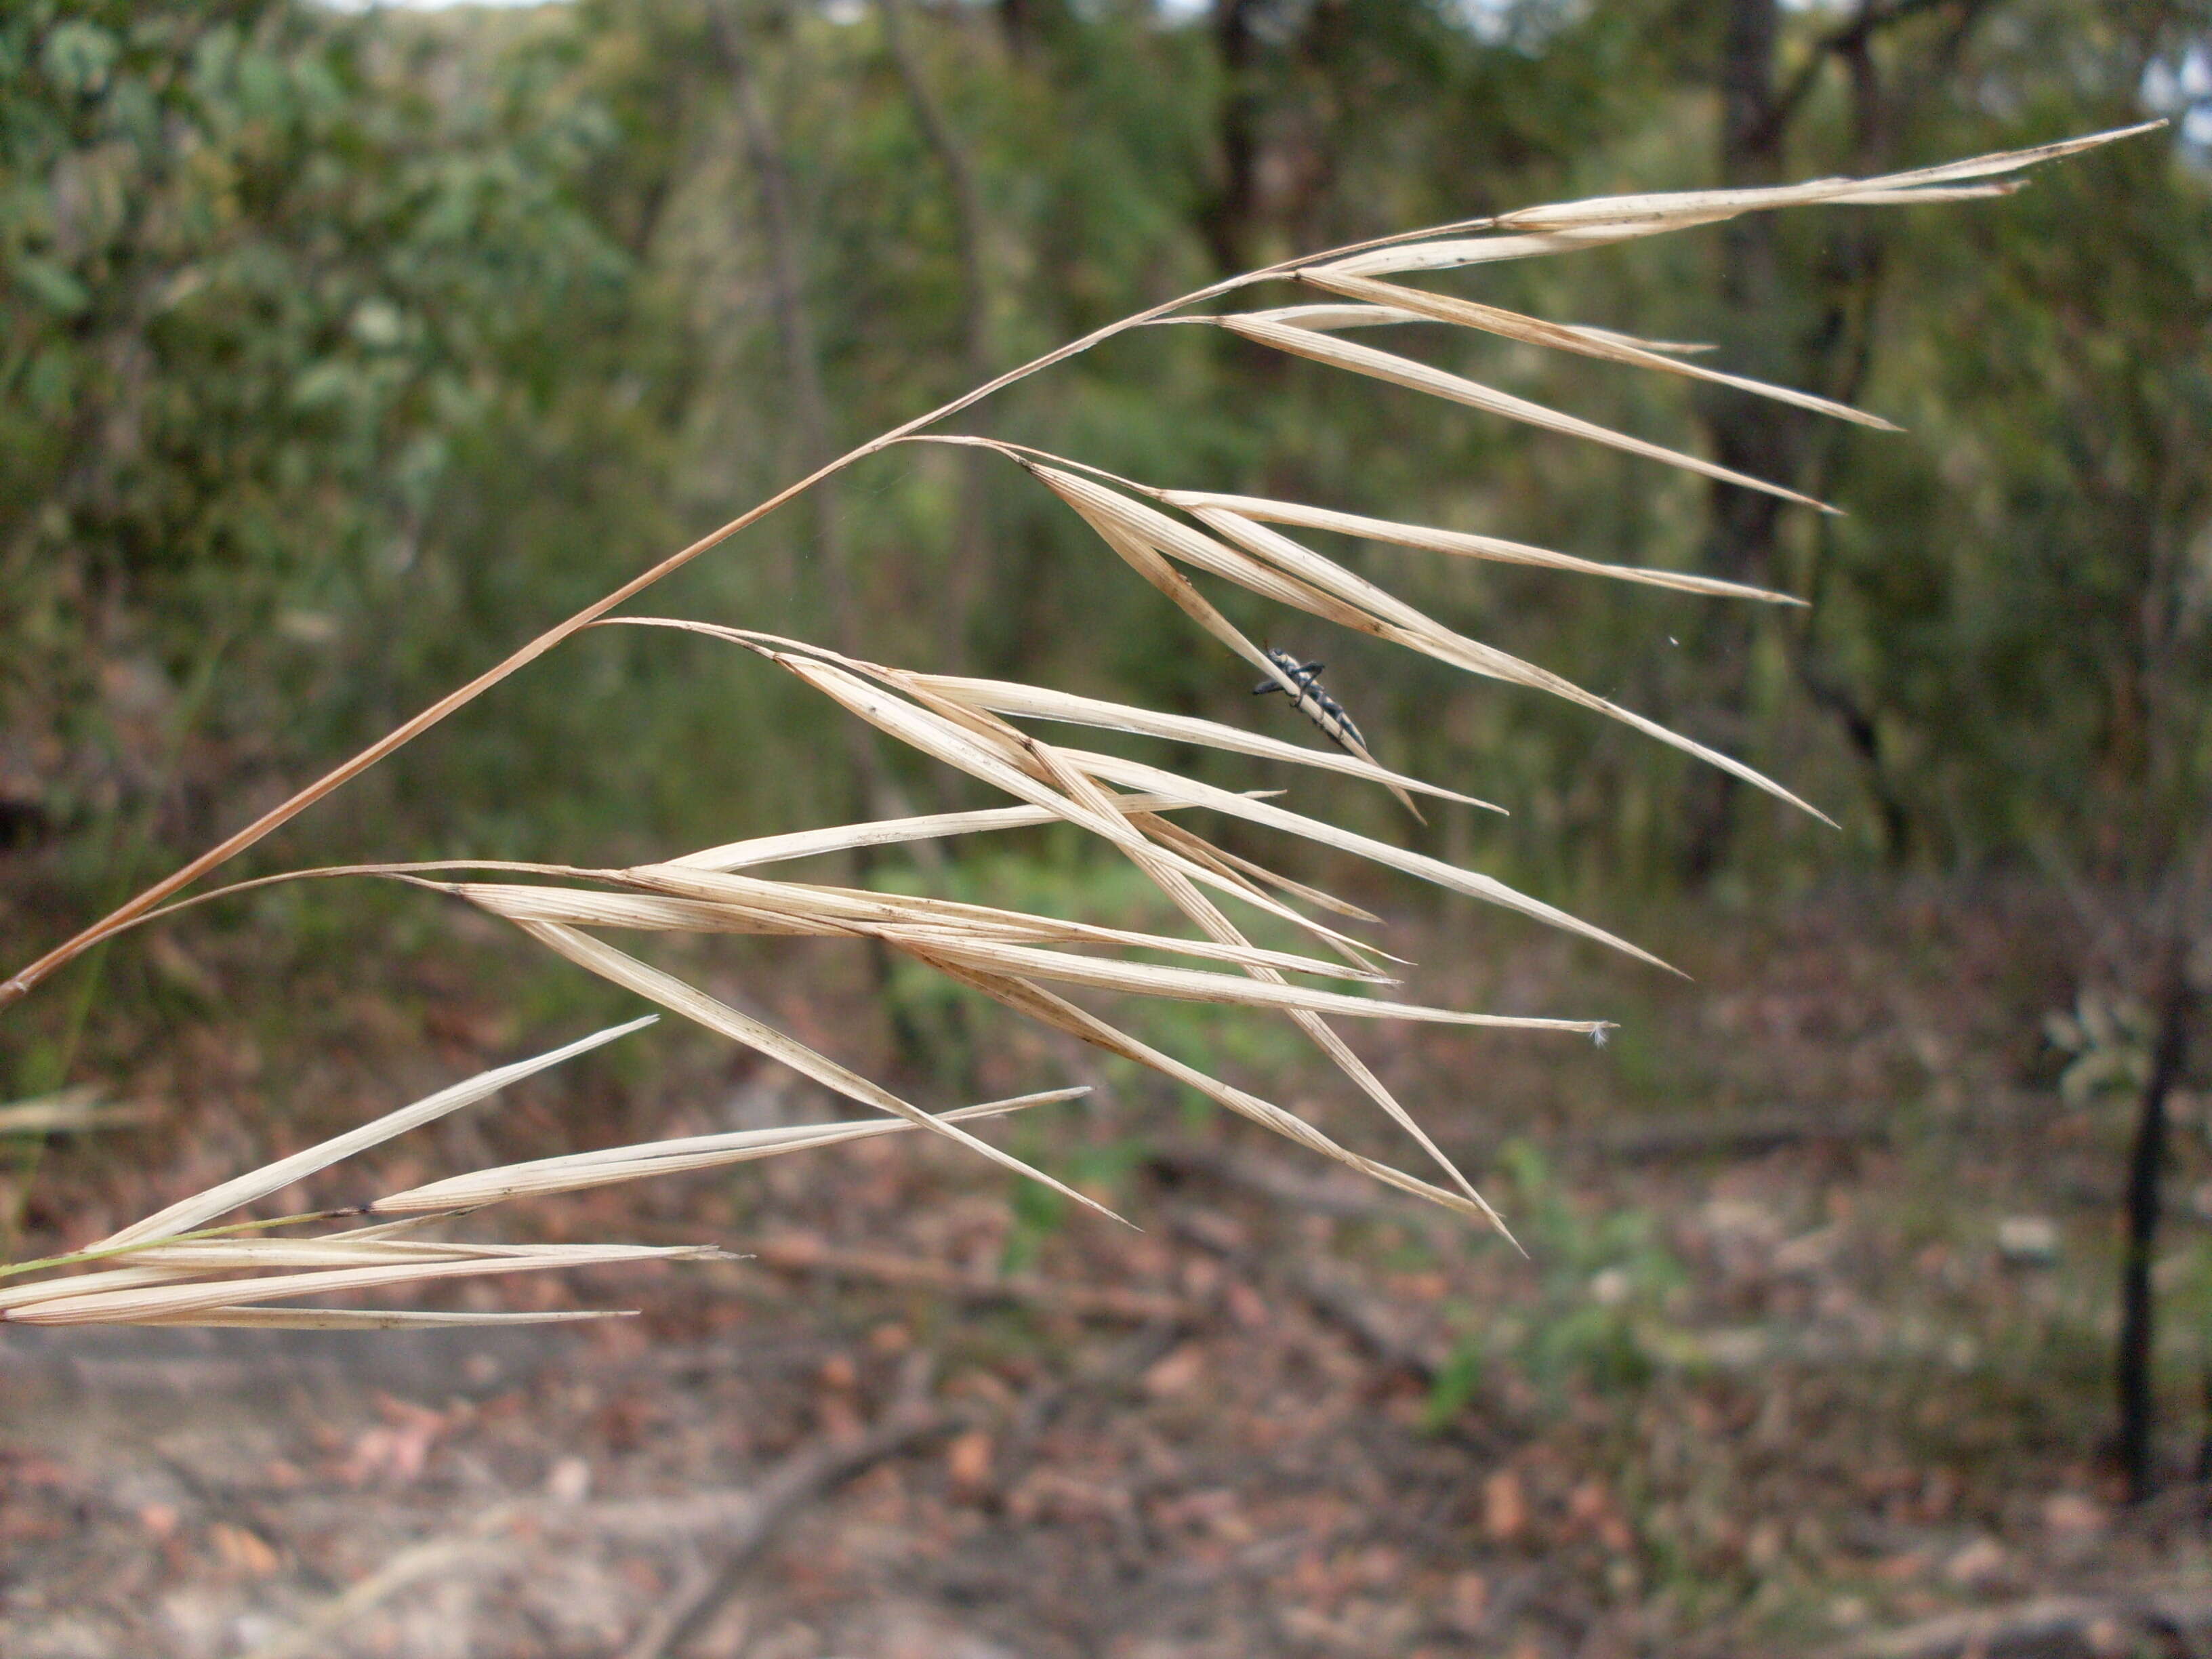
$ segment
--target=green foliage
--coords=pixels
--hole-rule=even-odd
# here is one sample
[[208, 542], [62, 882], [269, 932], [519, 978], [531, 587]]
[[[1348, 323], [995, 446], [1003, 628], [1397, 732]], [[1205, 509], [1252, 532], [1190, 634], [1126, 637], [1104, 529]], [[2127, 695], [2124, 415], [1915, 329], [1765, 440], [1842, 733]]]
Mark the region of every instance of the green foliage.
[[[1121, 1201], [1120, 1189], [1146, 1154], [1146, 1142], [1130, 1139], [1054, 1151], [1040, 1132], [1032, 1132], [1023, 1139], [1030, 1143], [1022, 1152], [1025, 1160], [1113, 1206]], [[1011, 1222], [1001, 1252], [1000, 1270], [1009, 1273], [1028, 1271], [1045, 1242], [1064, 1227], [1073, 1207], [1063, 1195], [1035, 1181], [1012, 1177], [1007, 1188]]]
[[[1533, 1385], [1548, 1407], [1560, 1407], [1575, 1389], [1618, 1394], [1647, 1382], [1665, 1356], [1665, 1306], [1669, 1294], [1686, 1282], [1682, 1267], [1654, 1235], [1653, 1217], [1640, 1210], [1620, 1206], [1589, 1214], [1571, 1204], [1538, 1148], [1517, 1139], [1504, 1148], [1498, 1159], [1505, 1178], [1497, 1200], [1529, 1253], [1531, 1291], [1510, 1309], [1477, 1311], [1432, 1384], [1426, 1419], [1433, 1430], [1455, 1421], [1492, 1377], [1508, 1369]], [[1482, 1248], [1508, 1248], [1489, 1240]]]
[[2132, 998], [2086, 988], [2080, 992], [2072, 1012], [2052, 1012], [2045, 1017], [2045, 1033], [2051, 1044], [2071, 1056], [2059, 1079], [2060, 1094], [2068, 1103], [2079, 1109], [2116, 1096], [2133, 1103], [2151, 1075], [2157, 1027], [2153, 1012]]
[[416, 598], [421, 530], [470, 444], [502, 420], [537, 415], [553, 384], [552, 320], [574, 325], [623, 281], [623, 262], [572, 194], [578, 169], [605, 135], [583, 104], [547, 111], [520, 54], [467, 96], [437, 104], [420, 82], [439, 54], [377, 36], [375, 24], [264, 1], [167, 6], [33, 0], [0, 22], [0, 698], [18, 768], [12, 804], [64, 826], [94, 806], [169, 786], [156, 772], [182, 684], [222, 658], [215, 726], [283, 730], [282, 705], [297, 701], [325, 715], [277, 744], [280, 759], [381, 677], [346, 672], [388, 658]]
[[[2001, 858], [2026, 844], [2068, 848], [2098, 874], [2139, 878], [2201, 817], [2212, 774], [2212, 658], [2206, 633], [2212, 481], [2204, 439], [2212, 430], [2212, 371], [2197, 346], [2212, 319], [2212, 199], [2203, 171], [2162, 144], [2143, 144], [2058, 174], [1996, 211], [1912, 236], [1901, 253], [1905, 303], [1926, 321], [1899, 342], [1881, 381], [1925, 438], [1880, 459], [1856, 453], [1846, 465], [1869, 506], [1838, 539], [1833, 623], [1892, 725], [1899, 762], [1891, 780], [1922, 835], [1968, 859]], [[2119, 98], [2069, 104], [2042, 85], [2022, 137], [2127, 109]], [[2125, 76], [2159, 43], [2122, 36], [2104, 73]], [[2030, 66], [2015, 58], [2004, 67], [2026, 80]]]
[[[779, 146], [833, 441], [858, 440], [966, 385], [972, 297], [1001, 366], [1235, 263], [1566, 193], [1711, 183], [1723, 8], [1525, 3], [1468, 15], [1419, 0], [1249, 5], [1180, 23], [1139, 5], [1030, 9], [1018, 41], [917, 8], [909, 45], [983, 205], [975, 248], [874, 17], [710, 0], [349, 15], [288, 0], [27, 0], [0, 17], [0, 827], [67, 886], [112, 877], [113, 811], [150, 823], [156, 848], [204, 842], [254, 789], [383, 729], [547, 623], [803, 470], [756, 179], [734, 116], [730, 20]], [[2017, 199], [1902, 216], [1857, 265], [1850, 209], [1790, 222], [1756, 316], [1725, 306], [1719, 237], [1474, 274], [1467, 291], [1544, 314], [1725, 345], [1736, 367], [1844, 366], [1912, 434], [1812, 433], [1807, 475], [1852, 516], [1782, 521], [1769, 574], [1820, 603], [1714, 634], [1705, 603], [1373, 548], [1341, 550], [1437, 616], [1743, 755], [1844, 817], [1858, 855], [1944, 867], [2001, 866], [2062, 848], [2104, 870], [2154, 864], [2212, 787], [2205, 628], [2212, 416], [2202, 343], [2212, 296], [2212, 191], [2196, 151], [2158, 137], [2054, 169]], [[1652, 467], [1257, 355], [1205, 329], [1153, 330], [1024, 385], [974, 420], [1164, 484], [1255, 489], [1514, 536], [1605, 560], [1710, 568], [1718, 497]], [[816, 701], [697, 641], [597, 635], [568, 645], [310, 821], [319, 849], [634, 857], [852, 812], [859, 751]], [[1011, 466], [902, 450], [856, 471], [837, 492], [858, 635], [884, 659], [1031, 678], [1246, 721], [1249, 680]], [[1387, 762], [1499, 799], [1514, 817], [1409, 826], [1381, 795], [1330, 790], [1330, 815], [1538, 885], [1559, 901], [1668, 884], [1684, 857], [1686, 765], [1605, 722], [1227, 596], [1224, 607], [1264, 640], [1320, 657]], [[2212, 27], [2202, 7], [2025, 0], [1931, 9], [1875, 38], [1870, 63], [1891, 121], [1869, 155], [1842, 60], [1815, 58], [1822, 9], [1784, 11], [1781, 64], [1815, 66], [1777, 164], [1799, 175], [1954, 155], [2130, 119], [2148, 72]], [[772, 520], [678, 578], [672, 607], [833, 637], [819, 526], [803, 511]], [[1689, 441], [1719, 409], [1661, 380], [1476, 339], [1414, 346], [1506, 388], [1668, 441]], [[1738, 811], [1732, 868], [1762, 878], [1836, 866], [1834, 839], [1762, 806]], [[926, 808], [972, 799], [933, 769], [884, 757], [890, 782]], [[1245, 787], [1273, 779], [1218, 757], [1200, 775]]]
[[[1049, 843], [1043, 857], [1030, 852], [969, 853], [957, 862], [933, 871], [887, 864], [870, 871], [870, 884], [885, 890], [917, 892], [1132, 931], [1174, 933], [1179, 919], [1158, 889], [1126, 859], [1102, 859], [1071, 838]], [[1113, 1018], [1128, 1033], [1210, 1073], [1231, 1073], [1262, 1093], [1280, 1079], [1297, 1075], [1310, 1049], [1304, 1038], [1282, 1019], [1252, 1017], [1201, 1002], [1131, 998], [1117, 1004]], [[888, 1013], [924, 1036], [927, 1057], [951, 1083], [972, 1061], [971, 1047], [1000, 1017], [995, 1004], [902, 957], [890, 962], [885, 991]], [[1109, 1085], [1133, 1090], [1162, 1085], [1206, 1115], [1200, 1097], [1115, 1056], [1100, 1056], [1097, 1064]], [[1263, 920], [1251, 930], [1256, 942], [1279, 948], [1300, 948], [1304, 942], [1286, 929], [1273, 930]], [[1134, 951], [1137, 959], [1174, 959]]]

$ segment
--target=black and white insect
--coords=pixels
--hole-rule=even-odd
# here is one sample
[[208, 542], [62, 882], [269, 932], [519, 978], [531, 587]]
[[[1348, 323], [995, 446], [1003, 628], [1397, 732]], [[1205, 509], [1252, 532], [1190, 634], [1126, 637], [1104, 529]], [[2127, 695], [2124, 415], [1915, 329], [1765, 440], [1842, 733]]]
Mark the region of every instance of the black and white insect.
[[[1291, 653], [1269, 647], [1266, 654], [1297, 689], [1292, 699], [1295, 706], [1325, 734], [1350, 753], [1364, 756], [1364, 738], [1351, 716], [1319, 684], [1319, 675], [1326, 665], [1320, 662], [1299, 663]], [[1272, 678], [1255, 685], [1253, 695], [1264, 695], [1287, 689]]]

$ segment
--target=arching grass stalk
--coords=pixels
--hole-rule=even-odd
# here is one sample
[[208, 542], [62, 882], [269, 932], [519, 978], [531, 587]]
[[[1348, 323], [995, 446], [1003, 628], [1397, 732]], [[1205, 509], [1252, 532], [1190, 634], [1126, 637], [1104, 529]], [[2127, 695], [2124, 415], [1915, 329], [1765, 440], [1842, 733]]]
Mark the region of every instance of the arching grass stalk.
[[[714, 1253], [703, 1247], [474, 1245], [414, 1237], [418, 1228], [493, 1204], [917, 1129], [942, 1137], [1097, 1210], [1097, 1202], [989, 1144], [964, 1125], [1085, 1093], [1064, 1088], [933, 1113], [599, 936], [604, 930], [856, 939], [900, 954], [1047, 1027], [1160, 1073], [1327, 1158], [1503, 1230], [1489, 1204], [1330, 1024], [1351, 1017], [1574, 1032], [1602, 1041], [1605, 1022], [1470, 1013], [1375, 998], [1394, 958], [1347, 927], [1376, 921], [1364, 910], [1216, 844], [1168, 815], [1200, 809], [1327, 847], [1526, 915], [1664, 968], [1640, 947], [1491, 878], [1152, 764], [1045, 740], [1030, 725], [1107, 729], [1332, 772], [1382, 787], [1413, 811], [1416, 797], [1499, 810], [1383, 765], [1347, 720], [1322, 750], [1203, 720], [1019, 684], [921, 672], [739, 627], [611, 611], [822, 480], [897, 443], [966, 444], [1023, 468], [1204, 631], [1297, 701], [1310, 693], [1296, 660], [1261, 648], [1209, 599], [1191, 572], [1483, 678], [1546, 692], [1672, 745], [1818, 818], [1817, 810], [1747, 764], [1437, 621], [1287, 533], [1302, 529], [1746, 602], [1797, 604], [1790, 596], [1696, 575], [1609, 565], [1485, 534], [1368, 517], [1323, 506], [1133, 480], [1018, 443], [928, 430], [994, 392], [1132, 330], [1164, 322], [1222, 328], [1268, 348], [1821, 511], [1835, 510], [1789, 489], [1343, 336], [1371, 328], [1442, 325], [1710, 383], [1880, 428], [1880, 417], [1690, 362], [1699, 349], [1522, 316], [1404, 279], [1507, 260], [1564, 255], [1789, 206], [1899, 206], [2004, 195], [2025, 168], [2147, 129], [2140, 127], [1870, 179], [1829, 179], [1776, 188], [1598, 198], [1468, 221], [1304, 257], [1216, 283], [1100, 329], [864, 443], [575, 613], [0, 985], [5, 1003], [107, 939], [203, 900], [175, 896], [484, 691], [584, 629], [617, 623], [673, 630], [755, 654], [886, 735], [1012, 798], [1014, 806], [853, 824], [735, 842], [620, 870], [545, 864], [384, 864], [303, 872], [239, 884], [355, 875], [404, 880], [501, 919], [554, 953], [870, 1109], [868, 1119], [649, 1142], [476, 1170], [281, 1221], [210, 1224], [382, 1142], [649, 1022], [638, 1020], [465, 1080], [356, 1130], [179, 1202], [84, 1250], [25, 1265], [46, 1275], [0, 1287], [0, 1322], [386, 1325], [596, 1315], [459, 1315], [269, 1305], [394, 1284]], [[1057, 822], [1098, 837], [1145, 874], [1200, 937], [1142, 933], [975, 904], [771, 878], [746, 872], [796, 858]], [[1352, 1152], [1301, 1116], [1170, 1055], [1070, 1000], [1053, 987], [1212, 1004], [1285, 1017], [1424, 1152], [1441, 1176], [1435, 1182]], [[1328, 295], [1321, 302], [1193, 315], [1194, 308], [1279, 280]], [[1255, 943], [1226, 903], [1302, 940], [1297, 951]], [[240, 1235], [337, 1220], [360, 1224], [299, 1239]]]

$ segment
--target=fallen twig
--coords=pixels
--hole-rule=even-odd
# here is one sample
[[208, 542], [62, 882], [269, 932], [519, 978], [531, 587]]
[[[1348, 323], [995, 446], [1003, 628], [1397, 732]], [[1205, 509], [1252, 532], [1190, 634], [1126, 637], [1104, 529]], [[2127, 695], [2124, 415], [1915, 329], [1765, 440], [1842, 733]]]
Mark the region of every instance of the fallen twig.
[[1012, 1414], [996, 1461], [1000, 1486], [1011, 1488], [1057, 1415], [1080, 1393], [1105, 1394], [1133, 1382], [1167, 1353], [1180, 1338], [1177, 1326], [1158, 1322], [1125, 1338], [1103, 1362], [1087, 1370], [1036, 1384], [1024, 1395]]
[[1305, 1212], [1344, 1219], [1366, 1218], [1400, 1206], [1393, 1203], [1389, 1190], [1364, 1181], [1340, 1181], [1311, 1173], [1288, 1162], [1245, 1149], [1177, 1146], [1155, 1151], [1149, 1161], [1153, 1168], [1179, 1180], [1195, 1176], [1248, 1190], [1269, 1200], [1290, 1204]]
[[764, 1544], [775, 1526], [797, 1508], [942, 1425], [944, 1416], [926, 1402], [927, 1364], [908, 1370], [897, 1399], [872, 1431], [855, 1439], [810, 1445], [784, 1460], [750, 1488], [701, 1490], [678, 1497], [586, 1504], [537, 1498], [509, 1499], [487, 1507], [461, 1526], [408, 1547], [289, 1628], [240, 1656], [240, 1659], [301, 1659], [326, 1650], [333, 1636], [404, 1589], [423, 1580], [478, 1565], [507, 1564], [533, 1540], [553, 1534], [658, 1541], [675, 1535], [714, 1534], [720, 1546], [711, 1571], [696, 1571], [644, 1627], [629, 1655], [672, 1654], [711, 1617], [729, 1592], [728, 1578]]
[[809, 1236], [794, 1235], [763, 1242], [753, 1253], [761, 1264], [787, 1273], [825, 1273], [834, 1277], [925, 1291], [972, 1303], [1012, 1304], [1077, 1317], [1134, 1322], [1188, 1322], [1197, 1316], [1191, 1305], [1171, 1295], [1115, 1287], [1054, 1284], [1028, 1274], [1000, 1275], [970, 1272], [878, 1251], [836, 1248]]
[[[1449, 1361], [1449, 1344], [1439, 1334], [1403, 1328], [1375, 1291], [1340, 1263], [1301, 1252], [1269, 1256], [1264, 1265], [1268, 1273], [1298, 1295], [1322, 1320], [1340, 1328], [1378, 1361], [1407, 1371], [1423, 1382], [1431, 1382]], [[1263, 1265], [1257, 1254], [1228, 1243], [1218, 1227], [1206, 1225], [1200, 1218], [1185, 1212], [1170, 1222], [1177, 1236], [1232, 1263], [1249, 1275], [1258, 1276]]]
[[517, 1547], [514, 1540], [499, 1536], [532, 1505], [526, 1501], [508, 1501], [487, 1508], [461, 1528], [406, 1547], [339, 1595], [323, 1603], [295, 1626], [250, 1650], [241, 1659], [299, 1659], [324, 1651], [337, 1632], [407, 1586], [466, 1563], [499, 1557]]
[[1894, 1113], [1876, 1108], [1816, 1110], [1790, 1107], [1635, 1121], [1603, 1125], [1589, 1133], [1589, 1149], [1617, 1158], [1759, 1152], [1799, 1142], [1882, 1140], [1887, 1139], [1894, 1125]]
[[1862, 1641], [1843, 1650], [1851, 1659], [2075, 1659], [2094, 1654], [2133, 1650], [2135, 1640], [2158, 1634], [2177, 1640], [2185, 1653], [2202, 1653], [2212, 1632], [2212, 1602], [2150, 1593], [2110, 1596], [2046, 1595], [2003, 1607], [1947, 1614]]
[[664, 1659], [680, 1651], [705, 1627], [737, 1589], [744, 1569], [791, 1513], [883, 1459], [942, 1429], [947, 1415], [927, 1401], [928, 1360], [917, 1354], [902, 1376], [897, 1397], [872, 1428], [857, 1439], [829, 1442], [803, 1449], [785, 1460], [754, 1488], [753, 1503], [720, 1531], [712, 1559], [699, 1565], [646, 1622], [623, 1655], [623, 1659]]
[[1375, 1291], [1341, 1264], [1324, 1258], [1293, 1256], [1281, 1264], [1282, 1276], [1322, 1317], [1343, 1329], [1379, 1361], [1404, 1370], [1425, 1383], [1433, 1382], [1451, 1359], [1451, 1345], [1441, 1334], [1410, 1328], [1389, 1316], [1391, 1310]]

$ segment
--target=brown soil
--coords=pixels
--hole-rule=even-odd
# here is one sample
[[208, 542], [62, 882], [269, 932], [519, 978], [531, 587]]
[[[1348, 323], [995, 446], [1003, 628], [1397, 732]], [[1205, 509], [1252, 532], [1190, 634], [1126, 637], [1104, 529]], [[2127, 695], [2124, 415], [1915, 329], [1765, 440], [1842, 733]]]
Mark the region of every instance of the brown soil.
[[[1989, 1610], [1981, 1652], [2189, 1651], [2212, 1627], [2194, 1458], [2200, 1336], [2188, 1286], [2206, 1229], [2187, 1197], [2206, 1174], [2203, 1127], [2185, 1101], [2168, 1287], [2166, 1497], [2124, 1510], [2104, 1468], [2112, 1246], [2125, 1110], [2063, 1107], [2038, 1021], [2072, 994], [2064, 921], [2005, 894], [1807, 900], [1781, 921], [1688, 913], [1648, 929], [1698, 980], [1675, 987], [1534, 935], [1477, 958], [1457, 913], [1427, 929], [1413, 993], [1462, 1006], [1620, 1015], [1625, 1029], [1606, 1053], [1428, 1029], [1356, 1032], [1359, 1048], [1502, 1205], [1529, 1255], [1330, 1173], [1286, 1146], [997, 1024], [965, 1030], [983, 1094], [1097, 1079], [1099, 1097], [1001, 1138], [1107, 1197], [1141, 1232], [1036, 1204], [996, 1171], [909, 1138], [531, 1208], [505, 1224], [534, 1237], [718, 1241], [760, 1260], [475, 1294], [642, 1309], [640, 1319], [586, 1328], [373, 1337], [131, 1331], [0, 1334], [0, 1650], [14, 1658], [252, 1653], [368, 1585], [304, 1652], [418, 1657], [624, 1654], [670, 1601], [712, 1577], [745, 1493], [780, 1468], [866, 1432], [924, 1357], [935, 1427], [784, 1515], [684, 1652], [750, 1659], [1709, 1654], [1975, 1650], [1959, 1610]], [[114, 1055], [119, 1091], [163, 1103], [158, 1128], [52, 1150], [32, 1176], [31, 1244], [90, 1237], [138, 1209], [523, 1042], [489, 976], [364, 994], [331, 975], [326, 1004], [355, 1046], [239, 1038], [218, 1005], [168, 1012]], [[803, 1090], [681, 1042], [650, 1077], [605, 1067], [402, 1148], [386, 1172], [830, 1111]], [[1392, 1146], [1319, 1071], [1278, 1044], [1218, 1060], [1370, 1149]], [[860, 992], [830, 969], [757, 1000], [811, 1041], [875, 1029]], [[185, 964], [228, 990], [242, 974], [206, 945]], [[722, 988], [787, 984], [738, 963]]]

